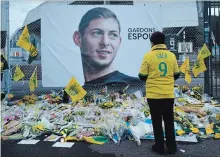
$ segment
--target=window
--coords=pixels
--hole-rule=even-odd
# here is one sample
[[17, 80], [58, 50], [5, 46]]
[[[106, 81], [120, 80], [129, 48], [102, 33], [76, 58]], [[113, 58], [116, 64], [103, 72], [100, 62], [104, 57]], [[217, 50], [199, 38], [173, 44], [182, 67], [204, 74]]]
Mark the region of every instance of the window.
[[104, 1], [75, 1], [69, 4], [70, 5], [104, 5]]
[[108, 1], [110, 2], [106, 1], [109, 2], [106, 4], [115, 5], [133, 5], [133, 1]]

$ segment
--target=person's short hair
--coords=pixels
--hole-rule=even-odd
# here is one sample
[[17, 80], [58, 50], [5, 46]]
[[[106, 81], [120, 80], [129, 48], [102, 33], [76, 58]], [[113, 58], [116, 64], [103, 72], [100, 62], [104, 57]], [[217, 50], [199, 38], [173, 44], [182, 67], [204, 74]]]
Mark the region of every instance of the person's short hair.
[[80, 34], [84, 35], [85, 30], [89, 25], [92, 20], [100, 18], [113, 18], [115, 19], [119, 26], [119, 34], [121, 30], [120, 23], [115, 13], [113, 12], [109, 9], [102, 7], [97, 7], [95, 8], [94, 8], [86, 12], [83, 16], [79, 24], [78, 30], [80, 33]]
[[157, 32], [159, 31], [155, 32], [151, 35], [150, 40], [154, 45], [159, 44], [165, 44], [165, 35], [161, 32]]

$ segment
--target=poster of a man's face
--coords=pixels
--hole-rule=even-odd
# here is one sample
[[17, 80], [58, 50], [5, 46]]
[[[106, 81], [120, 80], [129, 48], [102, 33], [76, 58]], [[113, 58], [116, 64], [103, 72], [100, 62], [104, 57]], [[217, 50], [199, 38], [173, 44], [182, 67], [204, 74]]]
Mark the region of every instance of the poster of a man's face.
[[[136, 84], [143, 83], [137, 77], [138, 72], [143, 55], [151, 48], [149, 38], [152, 33], [157, 30], [161, 31], [160, 16], [157, 12], [159, 8], [146, 7], [142, 6], [107, 6], [103, 7], [89, 6], [60, 6], [59, 5], [59, 10], [66, 9], [58, 14], [54, 11], [58, 6], [43, 9], [43, 14], [41, 22], [42, 28], [42, 47], [43, 82], [43, 86], [52, 87], [60, 87], [65, 86], [71, 77], [74, 76], [83, 85], [126, 84]], [[51, 62], [56, 68], [56, 72], [49, 70], [50, 64], [45, 60], [43, 58], [50, 58]], [[48, 36], [49, 32], [51, 34], [56, 33], [62, 40], [58, 40]], [[143, 16], [146, 20], [137, 18], [136, 15]], [[74, 22], [70, 21], [74, 18]], [[136, 13], [135, 16], [134, 9]]]
[[80, 47], [83, 59], [84, 64], [91, 64], [88, 66], [99, 68], [105, 67], [110, 65], [113, 61], [117, 53], [120, 46], [121, 40], [119, 25], [119, 23], [113, 18], [99, 18], [91, 21], [88, 26], [83, 33], [80, 34], [80, 32], [75, 32], [74, 37], [74, 42]]
[[85, 63], [91, 63], [91, 67], [92, 66], [99, 68], [109, 66], [113, 61], [117, 53], [120, 46], [121, 39], [119, 29], [118, 23], [112, 18], [104, 19], [106, 18], [102, 18], [91, 21], [91, 22], [89, 26], [85, 31], [84, 35], [82, 37], [82, 42], [80, 46], [83, 58]]
[[[119, 21], [114, 13], [110, 10], [106, 8], [101, 7], [97, 7], [90, 10], [83, 16], [80, 22], [78, 30], [74, 34], [73, 39], [76, 45], [80, 47], [82, 60], [83, 69], [85, 81], [87, 83], [91, 81], [94, 83], [106, 83], [105, 79], [97, 81], [98, 79], [111, 73], [115, 71], [112, 64], [120, 46], [121, 41], [120, 30], [120, 25]], [[117, 83], [117, 82], [114, 79], [114, 83]]]

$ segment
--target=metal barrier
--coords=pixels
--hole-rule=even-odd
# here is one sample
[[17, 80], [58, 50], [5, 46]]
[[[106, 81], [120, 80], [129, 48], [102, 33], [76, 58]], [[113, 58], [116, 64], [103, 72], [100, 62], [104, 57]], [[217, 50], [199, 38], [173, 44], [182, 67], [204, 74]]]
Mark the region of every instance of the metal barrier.
[[204, 34], [204, 40], [207, 45], [208, 45], [211, 52], [211, 56], [207, 59], [206, 60], [206, 64], [207, 70], [205, 73], [205, 91], [215, 98], [220, 99], [220, 14], [220, 2], [218, 1], [206, 1], [208, 2], [204, 2]]
[[[193, 42], [193, 53], [189, 54], [191, 59], [191, 68], [196, 57], [198, 52], [203, 45], [204, 41], [204, 9], [206, 5], [210, 7], [211, 2], [197, 1], [197, 8], [199, 25], [190, 27], [182, 27], [164, 28], [163, 31], [166, 35], [166, 43], [169, 49], [176, 55], [179, 60], [179, 65], [183, 64], [182, 63], [181, 56], [178, 52], [178, 42]], [[16, 82], [9, 78], [10, 82], [7, 82], [7, 85], [12, 93], [18, 98], [22, 96], [30, 93], [28, 85], [28, 81], [34, 69], [37, 64], [39, 85], [35, 93], [39, 95], [47, 93], [53, 90], [59, 91], [62, 88], [44, 88], [41, 83], [42, 82], [41, 73], [41, 55], [30, 65], [27, 64], [27, 52], [21, 49], [23, 55], [20, 58], [16, 56], [8, 55], [7, 59], [9, 60], [10, 66], [10, 75], [12, 78], [13, 74], [15, 65], [19, 64], [25, 75], [24, 81], [18, 81]], [[9, 3], [9, 14], [10, 16], [9, 25], [11, 29], [10, 36], [10, 50], [20, 48], [15, 45], [24, 27], [21, 27], [22, 23], [18, 17], [17, 10], [22, 10], [26, 11], [25, 13], [29, 12], [27, 16], [40, 16], [33, 13], [30, 9], [31, 5], [33, 9], [44, 2], [42, 1], [19, 0], [21, 1], [14, 0], [10, 0]], [[130, 5], [139, 4], [146, 5], [150, 3], [156, 3], [153, 1], [136, 0], [132, 1], [49, 1], [45, 3], [65, 3], [68, 5], [118, 5]], [[216, 90], [219, 89], [219, 68], [217, 68], [219, 64], [219, 59], [217, 62], [217, 58], [212, 59], [211, 56], [209, 62], [214, 60], [216, 64], [207, 64], [209, 67], [208, 75], [210, 88], [206, 87], [206, 91], [215, 97], [220, 92]], [[192, 77], [194, 81], [199, 80], [198, 84], [203, 84], [204, 80], [203, 79], [205, 75], [201, 74], [196, 78]], [[107, 89], [116, 90], [123, 88], [118, 85], [113, 85]], [[36, 29], [32, 22], [28, 26], [31, 32]], [[144, 90], [144, 85], [140, 86], [132, 87], [136, 90]], [[99, 90], [104, 87], [92, 87], [86, 90]], [[163, 3], [171, 4], [174, 1], [164, 1]], [[212, 51], [215, 55], [217, 54], [217, 51]], [[217, 35], [218, 32], [214, 32], [214, 36]], [[182, 77], [181, 79], [184, 85], [185, 83]], [[216, 2], [214, 7], [220, 2]], [[208, 43], [211, 44], [211, 38]], [[40, 34], [40, 30], [36, 31]], [[40, 20], [33, 22], [40, 22]], [[39, 46], [39, 53], [40, 51], [40, 44]], [[23, 15], [22, 19], [25, 20]], [[208, 16], [209, 19], [212, 16]], [[217, 73], [211, 73], [215, 71]], [[215, 83], [217, 79], [217, 84]], [[216, 50], [216, 47], [213, 49]], [[216, 75], [218, 72], [218, 76]], [[13, 28], [16, 27], [17, 29]], [[32, 34], [37, 35], [38, 34]]]

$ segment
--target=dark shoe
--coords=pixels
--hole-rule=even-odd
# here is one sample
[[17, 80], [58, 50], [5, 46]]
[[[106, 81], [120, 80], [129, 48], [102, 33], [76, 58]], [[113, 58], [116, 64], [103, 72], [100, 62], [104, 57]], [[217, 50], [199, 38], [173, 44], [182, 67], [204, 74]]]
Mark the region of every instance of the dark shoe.
[[157, 145], [153, 145], [152, 147], [152, 151], [153, 151], [160, 154], [165, 154], [165, 153], [164, 149], [160, 149], [155, 146]]
[[167, 153], [170, 154], [175, 154], [177, 151], [177, 149], [172, 149], [174, 150], [168, 150]]

